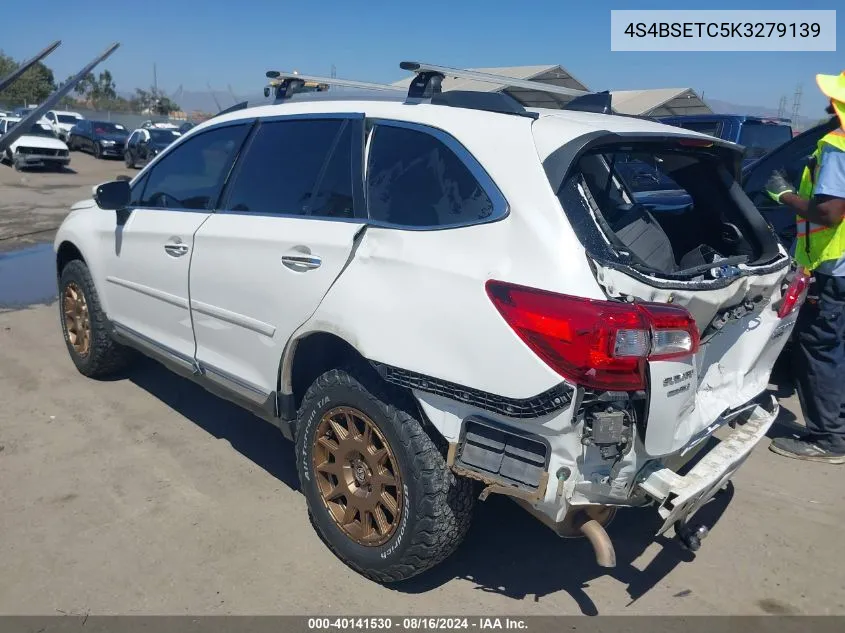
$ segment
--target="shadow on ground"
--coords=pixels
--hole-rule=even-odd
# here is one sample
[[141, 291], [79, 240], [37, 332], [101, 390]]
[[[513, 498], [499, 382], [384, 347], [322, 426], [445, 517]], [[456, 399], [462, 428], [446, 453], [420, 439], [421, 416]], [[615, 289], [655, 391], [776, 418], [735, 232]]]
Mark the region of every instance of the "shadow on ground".
[[[420, 577], [389, 587], [394, 590], [410, 594], [423, 593], [458, 578], [475, 583], [478, 589], [521, 600], [531, 595], [535, 599], [564, 590], [573, 597], [584, 614], [595, 615], [600, 611], [586, 591], [592, 581], [607, 574], [625, 584], [632, 602], [646, 594], [679, 565], [692, 560], [695, 556], [682, 548], [669, 529], [668, 536], [654, 537], [662, 522], [654, 508], [621, 510], [608, 530], [616, 548], [617, 568], [605, 569], [597, 567], [592, 549], [585, 539], [562, 539], [506, 498], [494, 495], [477, 506], [473, 526], [463, 546], [448, 560]], [[171, 373], [153, 361], [142, 359], [128, 377], [131, 381], [192, 421], [214, 437], [227, 440], [242, 455], [293, 489], [299, 489], [291, 445], [272, 425], [213, 395], [188, 380]], [[697, 513], [695, 523], [713, 527], [730, 502], [734, 491], [730, 486]], [[633, 564], [653, 542], [661, 549], [641, 571]]]
[[[560, 539], [550, 530], [506, 498], [494, 495], [477, 507], [473, 525], [465, 542], [455, 555], [426, 574], [395, 586], [398, 591], [409, 593], [423, 593], [457, 577], [473, 582], [482, 591], [495, 593], [520, 600], [533, 596], [534, 602], [547, 595], [562, 591], [571, 595], [584, 615], [598, 615], [600, 610], [587, 593], [590, 582], [604, 576], [609, 576], [624, 584], [632, 603], [649, 592], [679, 565], [692, 561], [695, 555], [682, 548], [670, 529], [666, 536], [654, 537], [662, 523], [654, 508], [620, 510], [608, 530], [616, 550], [617, 566], [611, 570], [597, 567], [592, 549], [585, 539]], [[734, 489], [730, 486], [696, 513], [695, 523], [713, 527], [728, 506]], [[634, 564], [654, 542], [660, 549], [644, 568], [638, 569]], [[682, 598], [685, 591], [675, 597]]]
[[233, 448], [267, 472], [295, 491], [300, 488], [294, 460], [293, 444], [284, 438], [278, 428], [235, 405], [211, 394], [198, 385], [169, 371], [154, 361], [141, 357], [128, 376], [129, 380], [184, 416], [216, 438], [227, 440]]

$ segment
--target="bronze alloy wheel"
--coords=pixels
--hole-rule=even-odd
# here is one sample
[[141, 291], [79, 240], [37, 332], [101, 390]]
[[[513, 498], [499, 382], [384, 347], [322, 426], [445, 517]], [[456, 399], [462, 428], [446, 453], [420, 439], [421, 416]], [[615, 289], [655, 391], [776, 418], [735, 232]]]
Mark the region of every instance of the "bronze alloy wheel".
[[363, 546], [380, 546], [389, 540], [400, 523], [402, 510], [402, 481], [395, 456], [384, 436], [371, 419], [355, 408], [342, 406], [328, 411], [322, 416], [314, 437], [313, 466], [320, 495], [334, 522], [348, 537]]
[[72, 282], [65, 287], [62, 300], [62, 306], [68, 339], [76, 354], [83, 357], [88, 354], [91, 342], [91, 331], [88, 305], [84, 294], [76, 283]]

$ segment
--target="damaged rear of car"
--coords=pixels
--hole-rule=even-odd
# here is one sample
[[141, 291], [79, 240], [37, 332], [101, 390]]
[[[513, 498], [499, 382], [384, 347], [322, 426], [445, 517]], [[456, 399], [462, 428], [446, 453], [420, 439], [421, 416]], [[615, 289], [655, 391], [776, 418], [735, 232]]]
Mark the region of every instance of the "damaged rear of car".
[[[595, 130], [555, 143], [555, 134], [564, 129], [554, 114], [535, 121], [533, 132], [544, 170], [566, 216], [585, 251], [595, 278], [608, 300], [593, 310], [600, 332], [579, 329], [579, 336], [595, 338], [581, 377], [569, 376], [584, 389], [577, 414], [583, 422], [582, 442], [586, 447], [581, 476], [572, 498], [572, 506], [657, 504], [664, 521], [660, 533], [673, 526], [686, 545], [696, 550], [703, 532], [686, 527], [690, 517], [726, 483], [773, 423], [779, 407], [766, 390], [772, 368], [791, 331], [806, 288], [806, 277], [794, 270], [783, 246], [736, 181], [741, 163], [741, 147], [714, 139], [644, 122], [631, 122], [615, 132]], [[663, 212], [638, 202], [634, 192], [645, 179], [681, 193], [685, 205]], [[701, 450], [716, 430], [727, 425], [733, 429], [714, 449]], [[561, 312], [570, 322], [577, 312], [563, 306]]]

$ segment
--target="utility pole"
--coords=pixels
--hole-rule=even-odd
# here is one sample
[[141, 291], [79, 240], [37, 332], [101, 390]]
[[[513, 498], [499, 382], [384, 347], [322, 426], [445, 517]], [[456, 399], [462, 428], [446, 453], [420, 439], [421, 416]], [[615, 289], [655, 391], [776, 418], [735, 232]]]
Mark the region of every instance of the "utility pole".
[[333, 63], [331, 66], [331, 78], [336, 78], [336, 67]]
[[156, 96], [158, 94], [157, 83], [157, 76], [156, 65], [154, 62], [153, 67], [153, 91]]
[[793, 126], [798, 126], [798, 118], [800, 111], [801, 100], [802, 94], [802, 85], [798, 84], [795, 91], [794, 96], [793, 106], [791, 119]]
[[781, 119], [785, 118], [787, 110], [787, 99], [786, 95], [782, 95], [780, 99], [779, 104], [777, 118]]

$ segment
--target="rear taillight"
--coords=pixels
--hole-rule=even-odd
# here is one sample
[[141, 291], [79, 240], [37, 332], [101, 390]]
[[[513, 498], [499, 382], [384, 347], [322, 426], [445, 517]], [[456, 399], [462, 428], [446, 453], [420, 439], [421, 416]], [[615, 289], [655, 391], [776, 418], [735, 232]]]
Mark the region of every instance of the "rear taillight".
[[488, 296], [513, 330], [532, 350], [561, 375], [577, 384], [597, 389], [626, 391], [646, 388], [645, 365], [647, 360], [662, 360], [688, 356], [698, 351], [699, 335], [694, 319], [684, 308], [667, 304], [614, 302], [586, 299], [490, 280], [486, 285]]
[[783, 318], [794, 312], [803, 302], [812, 277], [803, 269], [799, 269], [790, 282], [784, 293], [777, 312], [778, 318]]

